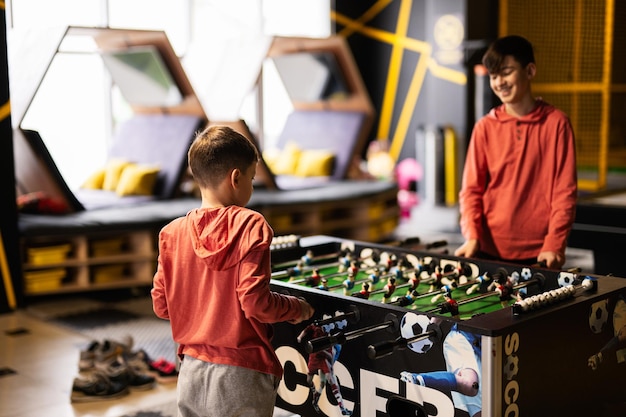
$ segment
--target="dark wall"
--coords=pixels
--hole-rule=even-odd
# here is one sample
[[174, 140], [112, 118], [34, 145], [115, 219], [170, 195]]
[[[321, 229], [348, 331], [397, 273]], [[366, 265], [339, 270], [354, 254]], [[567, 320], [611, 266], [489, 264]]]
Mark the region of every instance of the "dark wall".
[[[390, 122], [389, 139], [403, 140], [405, 144], [413, 140], [418, 126], [424, 124], [453, 125], [462, 142], [468, 138], [475, 119], [473, 65], [478, 62], [489, 42], [497, 37], [498, 0], [416, 0], [411, 3], [410, 14], [406, 37], [415, 40], [428, 42], [433, 48], [433, 56], [441, 66], [466, 74], [467, 82], [463, 85], [449, 81], [428, 71], [425, 78], [417, 101], [409, 104], [413, 107], [410, 124], [404, 137], [398, 137], [396, 131], [401, 112], [408, 104], [404, 101], [421, 55], [405, 47], [399, 83], [394, 93], [394, 110]], [[377, 1], [360, 1], [336, 0], [335, 5], [336, 17], [335, 21], [336, 33], [346, 37], [377, 112], [377, 118], [369, 139], [381, 139], [380, 120], [391, 64], [392, 45], [401, 43], [402, 33], [398, 33], [401, 27], [403, 2], [396, 0], [388, 4], [384, 9], [372, 12]], [[438, 50], [434, 26], [437, 19], [444, 14], [451, 14], [458, 17], [464, 24], [465, 36], [461, 46], [462, 60], [456, 63], [442, 63], [437, 54]], [[354, 30], [348, 26], [356, 22], [363, 25]], [[392, 36], [382, 36], [383, 32]]]

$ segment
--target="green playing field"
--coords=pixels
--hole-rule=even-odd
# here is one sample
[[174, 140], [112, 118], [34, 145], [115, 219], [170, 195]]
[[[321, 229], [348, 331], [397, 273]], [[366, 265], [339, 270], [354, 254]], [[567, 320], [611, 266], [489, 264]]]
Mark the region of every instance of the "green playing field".
[[[390, 304], [395, 304], [416, 311], [468, 319], [473, 316], [498, 310], [515, 302], [514, 295], [503, 303], [498, 292], [490, 284], [494, 283], [493, 278], [479, 277], [480, 273], [475, 265], [468, 264], [462, 265], [449, 264], [444, 267], [436, 268], [415, 257], [408, 257], [399, 261], [383, 254], [378, 256], [362, 252], [359, 257], [350, 259], [338, 254], [316, 257], [310, 254], [300, 260], [274, 265], [273, 279], [294, 284], [318, 288], [322, 291], [330, 291], [348, 296], [353, 296]], [[388, 286], [391, 279], [395, 279], [395, 289], [390, 293]]]

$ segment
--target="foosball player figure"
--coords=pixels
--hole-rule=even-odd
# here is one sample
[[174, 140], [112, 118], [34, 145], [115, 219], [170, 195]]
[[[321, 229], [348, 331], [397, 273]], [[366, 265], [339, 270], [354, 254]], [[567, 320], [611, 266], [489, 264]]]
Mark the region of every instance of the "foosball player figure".
[[408, 285], [409, 283], [408, 292], [416, 291], [421, 281], [419, 274], [413, 273], [412, 272], [409, 276]]
[[302, 261], [298, 261], [296, 265], [296, 266], [287, 269], [288, 276], [290, 277], [290, 281], [292, 280], [303, 273], [303, 265]]
[[389, 271], [390, 275], [391, 275], [395, 277], [397, 281], [400, 281], [404, 279], [404, 270], [399, 266], [401, 265], [397, 265], [392, 267], [391, 268]]
[[430, 292], [435, 291], [439, 288], [447, 285], [451, 285], [456, 282], [457, 276], [456, 272], [453, 266], [448, 264], [443, 267], [437, 265], [434, 269], [434, 273], [430, 276], [435, 279], [431, 285]]
[[399, 306], [404, 307], [414, 304], [415, 298], [419, 295], [416, 290], [411, 292], [402, 297], [397, 300]]
[[428, 266], [424, 263], [423, 259], [419, 258], [417, 264], [415, 265], [411, 265], [414, 270], [416, 275], [421, 278], [422, 273], [426, 271], [428, 271]]
[[500, 274], [496, 274], [496, 280], [491, 283], [489, 287], [491, 290], [495, 290], [498, 294], [502, 307], [507, 307], [509, 303], [515, 296], [514, 292], [514, 281], [510, 279], [508, 275]]
[[431, 284], [429, 289], [428, 292], [433, 292], [437, 290], [443, 286], [442, 280], [443, 278], [443, 273], [442, 269], [438, 264], [434, 269], [434, 270], [431, 274]]
[[392, 267], [394, 267], [397, 263], [397, 257], [395, 254], [391, 254], [387, 257], [385, 265], [385, 271], [390, 272]]
[[449, 313], [454, 318], [459, 319], [459, 303], [448, 294], [443, 294], [443, 301], [439, 306], [439, 314], [445, 314]]
[[321, 278], [321, 276], [319, 272], [319, 269], [315, 268], [312, 272], [310, 276], [306, 278], [306, 285], [313, 287], [319, 285]]
[[[338, 382], [334, 372], [334, 364], [338, 358], [341, 351], [341, 345], [337, 344], [326, 349], [316, 352], [310, 354], [307, 362], [307, 383], [312, 394], [312, 404], [317, 413], [321, 413], [318, 403], [322, 393], [324, 392], [326, 384], [329, 384], [336, 401], [340, 408], [342, 415], [350, 415], [353, 413], [345, 407]], [[314, 323], [310, 323], [297, 337], [298, 344], [317, 338], [323, 337], [328, 335], [334, 326], [334, 323], [328, 326], [320, 326]], [[316, 389], [313, 379], [315, 375], [319, 375], [320, 381], [319, 388]]]
[[349, 274], [347, 278], [343, 281], [344, 293], [344, 295], [349, 295], [352, 290], [354, 289], [355, 283], [355, 277]]
[[453, 299], [449, 293], [443, 294], [444, 300], [439, 306], [441, 315], [442, 314], [450, 313], [453, 318], [459, 318], [459, 307], [457, 301]]
[[487, 291], [489, 286], [491, 283], [491, 278], [490, 273], [486, 272], [478, 277], [473, 281], [476, 282], [466, 290], [466, 295], [470, 295], [476, 292], [483, 293]]
[[354, 279], [355, 279], [357, 274], [358, 274], [359, 268], [356, 261], [355, 260], [351, 260], [350, 263], [350, 265], [348, 269], [348, 277]]
[[440, 293], [435, 295], [431, 298], [431, 303], [435, 304], [436, 303], [443, 297], [446, 295], [450, 298], [452, 292], [457, 286], [456, 282], [452, 282], [451, 284], [442, 286], [440, 290]]
[[385, 291], [383, 295], [383, 301], [384, 303], [388, 303], [396, 288], [396, 281], [394, 277], [393, 276], [388, 279], [387, 283], [384, 287]]
[[312, 250], [307, 250], [305, 254], [301, 258], [301, 260], [303, 264], [308, 266], [311, 265], [311, 264], [313, 260], [313, 255], [314, 257]]
[[368, 276], [368, 280], [373, 284], [371, 285], [376, 285], [380, 280], [380, 271], [378, 267], [375, 267], [372, 271]]
[[367, 282], [363, 282], [362, 285], [362, 289], [358, 292], [352, 294], [352, 296], [363, 299], [368, 299], [370, 295], [370, 284]]
[[320, 290], [327, 291], [329, 290], [328, 286], [328, 282], [327, 278], [323, 277], [322, 276], [321, 281], [317, 288]]
[[348, 250], [344, 250], [341, 254], [338, 259], [338, 272], [341, 273], [347, 271], [351, 264], [352, 257], [352, 253]]

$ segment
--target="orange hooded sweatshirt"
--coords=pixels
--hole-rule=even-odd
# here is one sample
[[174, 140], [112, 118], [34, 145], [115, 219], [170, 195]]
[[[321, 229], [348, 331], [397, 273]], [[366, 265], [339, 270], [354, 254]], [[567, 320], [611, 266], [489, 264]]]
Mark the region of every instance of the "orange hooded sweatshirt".
[[536, 107], [531, 113], [519, 118], [508, 115], [502, 105], [495, 108], [477, 122], [473, 130], [466, 157], [460, 194], [461, 230], [465, 239], [478, 239], [481, 251], [502, 259], [514, 260], [536, 258], [541, 251], [564, 253], [568, 235], [574, 220], [577, 194], [577, 178], [574, 136], [570, 121], [564, 113], [538, 98]]
[[159, 317], [170, 321], [174, 341], [179, 344], [178, 355], [185, 354], [209, 362], [243, 367], [281, 377], [283, 370], [271, 344], [272, 330], [271, 323], [298, 319], [302, 311], [297, 298], [270, 291], [270, 246], [273, 236], [273, 231], [260, 213], [236, 205], [223, 208], [207, 209], [201, 208], [190, 211], [186, 216], [173, 221], [162, 229], [159, 235], [159, 258], [151, 292], [154, 312]]

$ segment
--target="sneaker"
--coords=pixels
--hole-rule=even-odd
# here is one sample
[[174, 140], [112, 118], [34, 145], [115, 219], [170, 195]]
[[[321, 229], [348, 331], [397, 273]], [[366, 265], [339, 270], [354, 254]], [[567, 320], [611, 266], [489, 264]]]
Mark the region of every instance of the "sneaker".
[[106, 363], [122, 355], [126, 355], [130, 354], [133, 346], [133, 340], [131, 336], [127, 336], [123, 341], [108, 340], [104, 340], [100, 346], [95, 352], [95, 362], [102, 362]]
[[160, 358], [156, 360], [149, 363], [150, 368], [152, 373], [156, 375], [157, 381], [163, 383], [167, 383], [176, 382], [178, 378], [178, 371], [175, 364], [163, 358]]
[[142, 371], [142, 369], [128, 365], [123, 359], [119, 358], [107, 363], [97, 363], [96, 368], [114, 382], [124, 383], [130, 390], [148, 390], [154, 388], [156, 382], [156, 378]]
[[93, 370], [96, 363], [109, 362], [117, 358], [118, 356], [130, 353], [133, 345], [133, 340], [131, 336], [127, 336], [123, 341], [105, 340], [101, 342], [95, 340], [90, 342], [90, 343], [86, 349], [80, 352], [79, 363], [79, 371], [86, 371]]
[[104, 374], [100, 372], [92, 372], [81, 378], [75, 378], [73, 383], [71, 397], [71, 402], [86, 402], [104, 400], [114, 399], [122, 397], [129, 393], [128, 386], [124, 383], [113, 381]]
[[100, 342], [93, 340], [88, 346], [85, 350], [80, 351], [79, 366], [79, 371], [84, 371], [92, 369], [94, 366], [94, 362], [96, 358], [96, 353], [100, 348]]
[[157, 382], [165, 384], [168, 383], [176, 382], [178, 378], [178, 371], [175, 364], [163, 358], [160, 358], [156, 360], [152, 360], [144, 350], [139, 350], [126, 358], [127, 363], [131, 366], [137, 369], [140, 369], [156, 378]]

